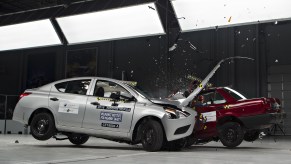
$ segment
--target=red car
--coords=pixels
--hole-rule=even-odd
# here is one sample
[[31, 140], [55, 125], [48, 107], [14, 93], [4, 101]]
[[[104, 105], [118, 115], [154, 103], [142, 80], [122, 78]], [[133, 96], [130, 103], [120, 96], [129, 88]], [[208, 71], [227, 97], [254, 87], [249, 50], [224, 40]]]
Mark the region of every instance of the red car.
[[[272, 125], [281, 123], [286, 116], [286, 114], [281, 110], [280, 100], [273, 98], [260, 98], [248, 99], [238, 92], [228, 87], [220, 87], [216, 88], [211, 88], [201, 91], [193, 100], [191, 105], [197, 112], [201, 114], [197, 119], [197, 123], [192, 135], [189, 140], [190, 144], [208, 142], [213, 140], [217, 141], [220, 140], [225, 147], [235, 147], [241, 144], [243, 140], [251, 142], [259, 138], [260, 133], [265, 129], [270, 128]], [[200, 122], [204, 119], [204, 123]]]
[[185, 144], [189, 146], [196, 143], [203, 143], [211, 141], [216, 141], [220, 140], [224, 146], [232, 148], [240, 145], [243, 140], [251, 142], [259, 138], [260, 132], [271, 127], [272, 125], [281, 123], [286, 116], [286, 114], [281, 110], [280, 100], [273, 98], [262, 98], [248, 99], [238, 92], [230, 88], [226, 87], [210, 88], [209, 81], [224, 62], [236, 59], [244, 59], [254, 61], [254, 59], [246, 57], [236, 56], [227, 58], [221, 60], [203, 80], [193, 80], [188, 90], [181, 94], [181, 92], [176, 92], [170, 95], [169, 100], [177, 103], [181, 106], [191, 106], [197, 111], [196, 122], [192, 135], [188, 137]]

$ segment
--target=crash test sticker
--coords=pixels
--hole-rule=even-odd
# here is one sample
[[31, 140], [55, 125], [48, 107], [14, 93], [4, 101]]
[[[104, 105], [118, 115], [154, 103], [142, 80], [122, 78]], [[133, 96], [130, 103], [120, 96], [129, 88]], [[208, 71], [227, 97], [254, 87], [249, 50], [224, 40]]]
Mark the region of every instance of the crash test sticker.
[[103, 123], [101, 123], [102, 128], [103, 127], [112, 128], [119, 128], [119, 124]]
[[105, 112], [101, 112], [100, 115], [100, 120], [110, 121], [117, 122], [122, 122], [122, 113], [117, 113]]
[[211, 111], [213, 112], [208, 112], [202, 113], [203, 116], [206, 120], [206, 122], [215, 122], [216, 120], [216, 111]]
[[79, 104], [71, 103], [64, 102], [60, 102], [59, 104], [59, 108], [58, 112], [63, 113], [78, 114], [79, 108]]

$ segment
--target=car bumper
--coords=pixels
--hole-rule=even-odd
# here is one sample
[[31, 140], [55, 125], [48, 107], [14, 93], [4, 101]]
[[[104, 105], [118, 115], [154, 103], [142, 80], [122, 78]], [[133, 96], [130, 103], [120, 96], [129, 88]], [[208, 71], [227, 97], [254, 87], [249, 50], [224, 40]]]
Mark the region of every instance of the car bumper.
[[286, 118], [286, 113], [269, 113], [267, 114], [256, 115], [254, 116], [242, 117], [238, 118], [243, 122], [244, 126], [248, 129], [262, 129], [269, 128], [273, 125], [275, 124], [279, 124], [283, 122], [284, 118]]
[[14, 110], [12, 120], [19, 122], [26, 125], [28, 124], [29, 118], [33, 111], [33, 109], [21, 106], [22, 105], [17, 104]]
[[194, 110], [188, 113], [192, 114], [188, 116], [189, 117], [178, 119], [168, 119], [165, 115], [162, 120], [164, 127], [166, 136], [168, 141], [171, 141], [183, 138], [188, 136], [192, 134], [194, 127], [195, 117], [197, 113]]

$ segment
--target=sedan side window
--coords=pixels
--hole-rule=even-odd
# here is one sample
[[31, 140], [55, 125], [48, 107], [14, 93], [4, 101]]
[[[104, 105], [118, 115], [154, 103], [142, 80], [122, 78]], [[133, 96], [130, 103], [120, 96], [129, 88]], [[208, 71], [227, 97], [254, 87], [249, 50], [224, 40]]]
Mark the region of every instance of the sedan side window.
[[65, 93], [65, 91], [67, 87], [68, 82], [61, 82], [63, 83], [59, 83], [55, 85], [56, 89], [60, 92]]
[[128, 91], [121, 86], [115, 83], [107, 81], [97, 81], [95, 86], [94, 93], [93, 95], [99, 97], [109, 98], [116, 99], [130, 99], [132, 96]]
[[56, 84], [55, 86], [58, 91], [64, 93], [69, 93], [73, 94], [86, 95], [88, 89], [91, 81], [90, 79], [85, 79], [83, 80], [77, 80], [65, 82]]
[[226, 103], [226, 101], [223, 96], [222, 96], [217, 92], [215, 92], [215, 95], [214, 102], [212, 103], [217, 104], [221, 104]]
[[207, 106], [213, 104], [222, 104], [226, 102], [226, 101], [223, 96], [221, 96], [218, 92], [212, 91], [205, 93], [197, 96], [194, 101], [195, 104], [193, 105], [198, 106]]

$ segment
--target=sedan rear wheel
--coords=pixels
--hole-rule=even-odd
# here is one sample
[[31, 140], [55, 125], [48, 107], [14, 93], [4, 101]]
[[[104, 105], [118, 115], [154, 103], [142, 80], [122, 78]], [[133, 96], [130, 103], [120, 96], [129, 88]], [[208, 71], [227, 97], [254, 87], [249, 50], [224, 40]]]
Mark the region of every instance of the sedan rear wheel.
[[72, 134], [68, 136], [70, 142], [76, 145], [81, 145], [87, 142], [89, 138], [89, 136], [84, 134]]
[[38, 140], [47, 140], [51, 138], [55, 133], [56, 132], [54, 120], [51, 114], [47, 113], [40, 113], [36, 115], [35, 115], [32, 120], [30, 126], [31, 133], [34, 138]]
[[157, 151], [161, 149], [163, 144], [164, 136], [163, 130], [161, 124], [158, 122], [154, 120], [149, 120], [143, 127], [141, 141], [143, 146], [145, 150], [150, 151]]

